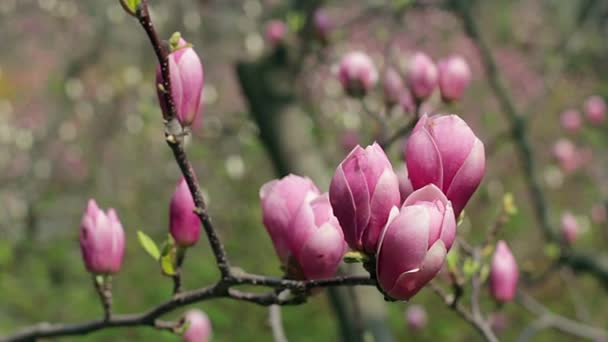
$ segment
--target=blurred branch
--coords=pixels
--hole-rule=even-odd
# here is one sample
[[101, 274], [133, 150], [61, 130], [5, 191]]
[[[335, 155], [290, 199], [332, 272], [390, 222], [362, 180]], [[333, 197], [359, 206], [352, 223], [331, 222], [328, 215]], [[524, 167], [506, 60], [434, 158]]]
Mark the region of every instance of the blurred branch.
[[[461, 19], [466, 33], [478, 48], [488, 81], [510, 125], [511, 135], [516, 147], [524, 173], [526, 183], [531, 199], [536, 219], [546, 240], [550, 242], [559, 242], [559, 238], [552, 226], [549, 219], [546, 199], [536, 174], [536, 162], [527, 131], [527, 120], [517, 111], [508, 91], [503, 83], [490, 48], [482, 37], [472, 12], [474, 0], [450, 0], [449, 4], [456, 15]], [[589, 272], [602, 282], [604, 286], [608, 287], [608, 264], [599, 258], [573, 251], [562, 251], [559, 261], [570, 266], [577, 271]]]
[[519, 291], [517, 301], [520, 305], [530, 312], [540, 317], [532, 324], [533, 328], [526, 329], [519, 338], [520, 341], [528, 340], [537, 332], [545, 328], [552, 328], [576, 337], [586, 338], [592, 340], [605, 340], [608, 336], [608, 332], [602, 329], [597, 328], [563, 317], [552, 312], [523, 291]]
[[432, 281], [429, 286], [435, 294], [439, 296], [447, 306], [454, 310], [457, 313], [466, 321], [470, 324], [483, 336], [486, 341], [493, 342], [499, 341], [492, 331], [488, 323], [477, 317], [462, 306], [462, 304], [454, 300], [454, 296], [445, 292], [442, 288]]
[[288, 342], [283, 326], [281, 314], [281, 307], [277, 305], [271, 305], [269, 308], [269, 324], [271, 328], [273, 336], [274, 342]]

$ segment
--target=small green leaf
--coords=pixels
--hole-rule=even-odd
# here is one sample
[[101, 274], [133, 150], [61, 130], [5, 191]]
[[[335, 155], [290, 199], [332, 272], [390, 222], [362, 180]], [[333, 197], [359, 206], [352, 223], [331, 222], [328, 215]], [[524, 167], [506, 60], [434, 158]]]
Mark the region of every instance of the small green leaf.
[[304, 26], [305, 20], [303, 13], [296, 11], [292, 11], [287, 14], [287, 25], [292, 32], [297, 32]]
[[476, 273], [479, 269], [480, 267], [479, 263], [478, 263], [471, 258], [467, 258], [464, 263], [463, 267], [463, 271], [466, 276], [469, 277]]
[[458, 228], [464, 221], [465, 215], [465, 210], [462, 210], [461, 214], [459, 215], [457, 224]]
[[544, 252], [546, 256], [552, 259], [556, 259], [558, 257], [560, 253], [560, 246], [554, 243], [547, 243], [544, 248]]
[[174, 254], [170, 253], [170, 254], [162, 256], [160, 259], [161, 270], [163, 274], [168, 276], [172, 276], [176, 274], [174, 266], [174, 262], [173, 258]]
[[356, 251], [350, 251], [345, 254], [343, 259], [345, 263], [362, 263], [368, 259], [368, 257], [364, 254], [360, 252]]
[[172, 276], [176, 274], [175, 268], [176, 254], [176, 248], [175, 241], [170, 234], [167, 239], [163, 245], [159, 261], [160, 262], [161, 270], [163, 274], [168, 276]]
[[140, 6], [141, 2], [141, 0], [120, 0], [120, 3], [127, 13], [128, 13], [134, 17], [137, 13], [138, 7]]
[[184, 323], [174, 329], [174, 333], [179, 335], [183, 335], [188, 329], [190, 326], [190, 321], [184, 319]]
[[447, 256], [447, 262], [448, 268], [450, 271], [454, 271], [457, 269], [459, 257], [459, 253], [457, 249], [451, 249], [453, 250], [449, 252]]
[[154, 241], [147, 235], [142, 231], [140, 229], [138, 232], [137, 230], [138, 239], [144, 250], [156, 260], [159, 260], [160, 256], [160, 253], [158, 248]]

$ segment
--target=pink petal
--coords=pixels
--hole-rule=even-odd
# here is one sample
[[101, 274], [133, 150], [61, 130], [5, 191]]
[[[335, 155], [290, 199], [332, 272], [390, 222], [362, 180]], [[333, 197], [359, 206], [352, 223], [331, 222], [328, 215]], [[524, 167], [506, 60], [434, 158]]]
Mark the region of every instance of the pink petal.
[[455, 175], [449, 188], [446, 192], [446, 196], [451, 200], [454, 208], [455, 216], [458, 217], [468, 201], [475, 191], [480, 183], [485, 172], [485, 156], [484, 145], [480, 140], [476, 139], [475, 143], [468, 157], [460, 169]]

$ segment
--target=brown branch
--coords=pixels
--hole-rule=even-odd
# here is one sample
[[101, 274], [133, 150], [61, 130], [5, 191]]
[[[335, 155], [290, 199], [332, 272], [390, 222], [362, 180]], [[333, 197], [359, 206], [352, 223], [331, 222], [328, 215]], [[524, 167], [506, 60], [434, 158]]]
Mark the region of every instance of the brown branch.
[[432, 281], [429, 286], [435, 294], [436, 294], [442, 299], [444, 303], [458, 314], [466, 321], [470, 324], [483, 336], [486, 341], [493, 342], [498, 342], [498, 340], [489, 326], [486, 322], [480, 320], [476, 317], [459, 303], [454, 301], [453, 295], [449, 294], [439, 286]]
[[542, 305], [529, 295], [519, 290], [517, 298], [517, 302], [528, 311], [539, 316], [538, 320], [536, 321], [538, 325], [534, 330], [534, 332], [546, 328], [551, 328], [572, 335], [572, 336], [585, 338], [593, 340], [605, 340], [608, 336], [608, 332], [605, 330], [587, 325], [567, 318], [554, 313]]
[[274, 342], [288, 342], [284, 329], [282, 321], [281, 307], [277, 305], [271, 305], [269, 308], [269, 314], [268, 323], [271, 328], [273, 336]]

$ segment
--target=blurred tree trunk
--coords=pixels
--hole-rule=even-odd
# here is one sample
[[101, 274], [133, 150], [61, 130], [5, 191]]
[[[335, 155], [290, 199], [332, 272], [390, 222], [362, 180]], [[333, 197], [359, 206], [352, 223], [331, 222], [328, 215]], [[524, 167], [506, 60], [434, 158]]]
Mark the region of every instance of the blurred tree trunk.
[[[312, 123], [296, 100], [293, 74], [288, 66], [286, 52], [282, 49], [277, 49], [274, 54], [266, 56], [255, 62], [242, 62], [237, 64], [237, 74], [243, 94], [248, 103], [251, 117], [259, 127], [259, 135], [273, 163], [277, 176], [284, 176], [291, 172], [311, 177], [323, 190], [328, 188], [330, 172], [325, 164], [311, 135]], [[376, 342], [393, 341], [389, 329], [385, 322], [385, 307], [383, 299], [375, 288], [357, 288], [353, 291], [343, 288], [328, 288], [328, 296], [339, 322], [342, 341], [354, 342], [363, 341], [363, 331], [370, 331]], [[356, 301], [351, 297], [355, 292]], [[354, 270], [359, 273], [364, 270]]]

